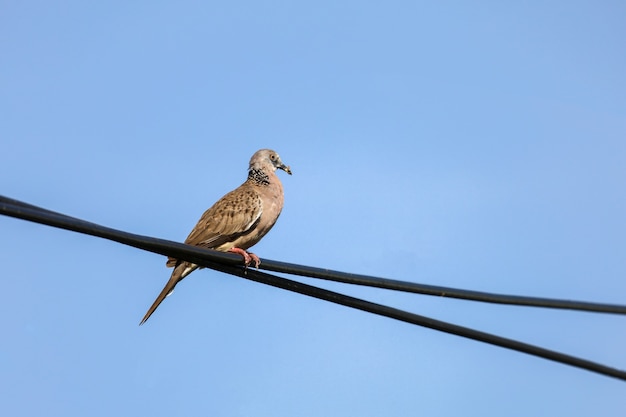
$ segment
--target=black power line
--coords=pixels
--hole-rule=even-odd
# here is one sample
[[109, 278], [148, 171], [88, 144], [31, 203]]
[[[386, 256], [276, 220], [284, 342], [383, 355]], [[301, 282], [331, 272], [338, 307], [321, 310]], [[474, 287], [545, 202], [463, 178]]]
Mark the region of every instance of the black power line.
[[343, 272], [264, 259], [260, 267], [266, 270], [345, 283], [427, 295], [501, 304], [574, 310], [601, 313], [626, 314], [626, 305], [621, 305], [568, 300], [499, 294], [424, 284]]
[[[569, 365], [626, 381], [626, 372], [612, 367], [510, 339], [441, 321], [302, 283], [251, 269], [241, 268], [241, 258], [235, 255], [203, 249], [170, 241], [143, 236], [108, 228], [8, 198], [0, 196], [0, 214], [11, 216], [73, 231], [104, 238], [152, 252], [193, 262], [202, 266], [320, 299], [429, 328], [510, 349]], [[443, 287], [426, 286], [400, 281], [343, 273], [267, 260], [263, 260], [262, 266], [271, 270], [305, 276], [311, 276], [343, 282], [435, 295], [449, 295], [437, 294]], [[496, 297], [501, 301], [479, 299], [483, 301], [504, 303], [506, 297], [524, 301], [505, 303], [535, 306], [534, 300], [538, 300], [542, 307], [566, 308], [590, 311], [624, 314], [626, 307], [622, 306], [509, 296], [496, 295], [463, 290], [447, 289], [454, 291], [458, 294], [457, 298], [472, 300], [485, 296]], [[568, 307], [554, 307], [555, 301]]]

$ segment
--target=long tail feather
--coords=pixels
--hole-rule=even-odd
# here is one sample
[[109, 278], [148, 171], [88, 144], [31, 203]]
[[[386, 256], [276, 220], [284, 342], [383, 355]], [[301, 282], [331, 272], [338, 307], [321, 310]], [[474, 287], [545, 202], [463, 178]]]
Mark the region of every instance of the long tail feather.
[[150, 317], [162, 302], [174, 289], [177, 284], [188, 275], [199, 267], [197, 265], [183, 262], [176, 266], [165, 286], [147, 312], [141, 321], [139, 325], [144, 324]]

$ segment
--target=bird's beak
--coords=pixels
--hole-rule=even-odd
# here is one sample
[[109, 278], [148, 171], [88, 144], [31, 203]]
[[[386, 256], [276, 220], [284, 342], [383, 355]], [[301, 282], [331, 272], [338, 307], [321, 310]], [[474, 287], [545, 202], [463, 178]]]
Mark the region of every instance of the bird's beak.
[[284, 171], [290, 175], [292, 175], [292, 171], [291, 171], [290, 167], [282, 163], [277, 167], [280, 169]]

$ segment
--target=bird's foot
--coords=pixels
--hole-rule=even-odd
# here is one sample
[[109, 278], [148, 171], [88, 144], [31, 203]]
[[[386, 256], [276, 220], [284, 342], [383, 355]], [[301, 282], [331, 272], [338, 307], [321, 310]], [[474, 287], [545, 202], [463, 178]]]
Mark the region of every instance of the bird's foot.
[[229, 252], [230, 252], [238, 254], [242, 256], [244, 260], [245, 267], [247, 268], [249, 264], [253, 261], [254, 261], [254, 265], [257, 270], [260, 264], [260, 260], [259, 258], [256, 254], [249, 252], [247, 252], [240, 248], [234, 247], [229, 250]]

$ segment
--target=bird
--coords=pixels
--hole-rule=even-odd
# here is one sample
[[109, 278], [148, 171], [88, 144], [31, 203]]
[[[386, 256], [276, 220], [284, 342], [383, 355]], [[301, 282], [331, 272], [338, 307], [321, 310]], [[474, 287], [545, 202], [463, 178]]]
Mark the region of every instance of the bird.
[[[278, 153], [269, 149], [261, 149], [254, 153], [249, 162], [248, 175], [244, 183], [221, 198], [211, 207], [205, 211], [186, 239], [185, 244], [242, 255], [246, 269], [252, 261], [257, 269], [260, 263], [259, 257], [247, 250], [261, 240], [275, 224], [282, 210], [284, 203], [284, 194], [282, 184], [275, 171], [279, 169], [292, 176], [291, 168], [283, 163]], [[167, 283], [141, 321], [140, 326], [146, 322], [165, 298], [172, 293], [178, 283], [199, 267], [193, 263], [169, 257], [165, 265], [174, 269]]]

